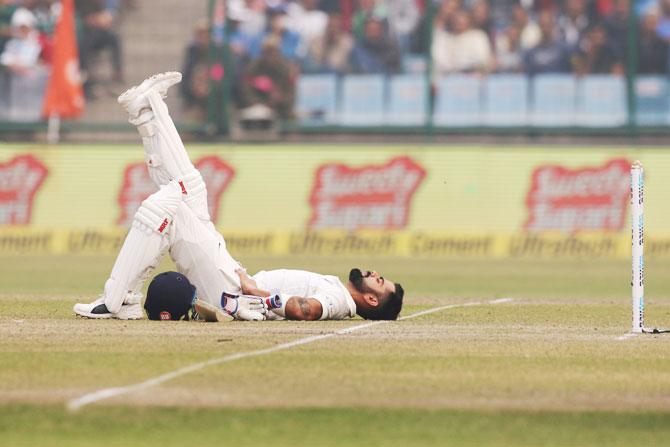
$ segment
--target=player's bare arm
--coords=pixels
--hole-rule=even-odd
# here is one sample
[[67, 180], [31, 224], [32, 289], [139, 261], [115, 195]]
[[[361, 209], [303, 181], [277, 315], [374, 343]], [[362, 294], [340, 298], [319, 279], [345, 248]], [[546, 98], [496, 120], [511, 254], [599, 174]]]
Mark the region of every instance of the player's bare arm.
[[297, 297], [292, 297], [287, 300], [285, 311], [285, 315], [287, 319], [294, 320], [315, 321], [321, 318], [323, 311], [321, 303], [317, 300], [313, 298]]
[[255, 280], [248, 275], [244, 269], [237, 269], [236, 272], [240, 279], [240, 283], [243, 294], [264, 297], [270, 296], [271, 294], [269, 291], [263, 290], [259, 288]]
[[[321, 303], [317, 300], [313, 298], [300, 297], [296, 296], [288, 298], [283, 308], [280, 312], [284, 314], [285, 318], [292, 320], [296, 320], [313, 321], [318, 320], [322, 317], [323, 309]], [[240, 278], [241, 289], [244, 294], [265, 297], [271, 296], [271, 292], [259, 288], [255, 280], [248, 275], [244, 269], [237, 269], [236, 272]]]

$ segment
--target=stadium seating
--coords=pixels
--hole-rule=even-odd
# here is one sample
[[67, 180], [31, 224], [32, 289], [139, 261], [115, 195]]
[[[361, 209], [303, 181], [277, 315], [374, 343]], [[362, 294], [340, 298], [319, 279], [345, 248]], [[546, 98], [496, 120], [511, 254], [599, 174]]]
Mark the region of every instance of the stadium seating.
[[337, 77], [333, 74], [314, 74], [310, 75], [303, 75], [299, 78], [297, 86], [296, 113], [302, 125], [314, 125], [335, 124], [337, 121]]
[[[575, 126], [594, 127], [617, 127], [627, 123], [627, 103], [625, 79], [617, 76], [603, 75], [590, 75], [580, 78], [566, 74], [545, 74], [531, 78], [515, 74], [494, 74], [484, 78], [465, 75], [450, 75], [440, 78], [437, 83], [433, 121], [437, 127], [473, 127], [477, 126], [506, 127], [518, 126], [563, 127]], [[422, 126], [427, 120], [429, 92], [424, 74], [404, 74], [387, 77], [380, 75], [350, 75], [341, 77], [331, 74], [307, 74], [300, 77], [298, 83], [296, 109], [301, 125], [388, 126]], [[645, 76], [638, 79], [636, 89], [638, 97], [638, 123], [643, 126], [668, 124], [670, 120], [670, 89], [667, 81], [662, 77]]]
[[385, 80], [383, 75], [350, 75], [345, 77], [342, 82], [342, 103], [340, 119], [340, 124], [351, 126], [371, 126], [384, 124], [385, 96]]
[[635, 88], [637, 104], [637, 124], [643, 126], [664, 126], [670, 124], [670, 117], [669, 113], [670, 105], [670, 90], [668, 84], [667, 78], [662, 76], [640, 76], [636, 81]]
[[451, 75], [440, 78], [437, 84], [437, 91], [434, 115], [434, 124], [438, 126], [451, 127], [468, 126], [482, 125], [482, 91], [480, 78], [474, 76], [460, 75]]
[[566, 74], [545, 74], [535, 76], [532, 80], [532, 115], [531, 124], [543, 127], [554, 127], [571, 126], [576, 124], [577, 86], [576, 78], [572, 75]]
[[624, 77], [606, 75], [590, 75], [582, 77], [578, 82], [577, 96], [578, 100], [578, 125], [588, 127], [612, 127], [625, 125], [627, 117], [626, 87]]
[[484, 115], [485, 119], [484, 124], [495, 127], [498, 126], [525, 126], [528, 122], [528, 80], [526, 76], [514, 74], [500, 74], [489, 76], [484, 85]]
[[0, 69], [0, 120], [7, 120], [9, 117], [9, 109], [10, 75], [8, 71]]
[[49, 73], [46, 69], [38, 68], [31, 70], [26, 76], [10, 75], [8, 87], [9, 86], [8, 105], [5, 117], [11, 121], [16, 122], [36, 122], [41, 120], [43, 100]]
[[422, 125], [426, 122], [427, 102], [428, 94], [426, 82], [426, 77], [423, 75], [398, 75], [390, 77], [388, 93], [389, 93], [387, 113], [385, 123], [391, 125]]
[[425, 74], [427, 69], [427, 63], [425, 55], [405, 54], [402, 58], [402, 65], [404, 73], [417, 74]]

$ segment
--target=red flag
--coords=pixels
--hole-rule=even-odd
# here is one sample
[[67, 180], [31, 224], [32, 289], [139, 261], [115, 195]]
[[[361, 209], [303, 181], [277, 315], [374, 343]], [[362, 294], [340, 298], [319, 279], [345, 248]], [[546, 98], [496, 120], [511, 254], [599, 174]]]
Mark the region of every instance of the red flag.
[[46, 117], [57, 116], [64, 118], [73, 118], [79, 116], [83, 111], [85, 103], [81, 83], [78, 52], [76, 39], [74, 17], [74, 0], [61, 0], [62, 7], [60, 17], [55, 29], [52, 72], [47, 87], [43, 108], [43, 112]]

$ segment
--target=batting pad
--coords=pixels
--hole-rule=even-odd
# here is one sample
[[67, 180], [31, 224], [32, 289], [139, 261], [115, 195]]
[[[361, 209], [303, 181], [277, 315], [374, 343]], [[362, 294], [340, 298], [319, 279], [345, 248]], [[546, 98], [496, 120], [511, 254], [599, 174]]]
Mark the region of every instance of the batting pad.
[[167, 106], [158, 92], [153, 91], [148, 93], [147, 97], [151, 106], [151, 109], [154, 114], [154, 119], [149, 123], [155, 125], [155, 134], [159, 136], [160, 150], [164, 162], [168, 166], [172, 166], [177, 170], [173, 173], [173, 178], [180, 178], [194, 169], [181, 139], [172, 119], [169, 114]]
[[165, 236], [169, 230], [170, 224], [181, 201], [181, 188], [177, 182], [170, 182], [143, 202], [135, 215], [133, 223], [113, 267], [109, 278], [106, 282], [104, 289], [105, 305], [111, 313], [117, 313], [121, 308], [128, 293], [138, 293], [143, 284], [153, 271], [169, 248], [169, 240]]
[[128, 293], [138, 293], [146, 280], [158, 264], [169, 247], [167, 239], [160, 234], [137, 222], [134, 222], [118, 255], [109, 278], [106, 282], [104, 289], [105, 305], [111, 313], [117, 313], [121, 308]]
[[199, 171], [194, 169], [185, 175], [184, 176], [182, 182], [183, 190], [182, 190], [184, 202], [191, 208], [199, 219], [205, 222], [209, 222], [210, 218], [207, 200], [207, 190], [206, 185]]
[[189, 158], [185, 148], [172, 119], [169, 114], [166, 104], [158, 92], [153, 91], [146, 94], [152, 110], [145, 110], [139, 118], [130, 120], [131, 123], [135, 124], [141, 137], [145, 151], [145, 159], [151, 178], [157, 186], [165, 185], [172, 180], [184, 177], [195, 169]]

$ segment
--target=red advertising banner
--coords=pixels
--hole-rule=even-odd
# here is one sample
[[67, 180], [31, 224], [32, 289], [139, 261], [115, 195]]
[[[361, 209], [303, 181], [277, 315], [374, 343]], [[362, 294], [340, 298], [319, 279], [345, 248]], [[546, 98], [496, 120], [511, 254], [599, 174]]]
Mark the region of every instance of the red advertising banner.
[[557, 165], [548, 165], [536, 167], [531, 176], [531, 185], [526, 198], [528, 217], [524, 226], [528, 231], [553, 231], [574, 232], [582, 230], [590, 230], [614, 232], [623, 230], [626, 220], [626, 213], [629, 200], [630, 176], [630, 162], [625, 159], [612, 159], [602, 166], [571, 169]]
[[355, 168], [342, 164], [324, 164], [317, 169], [310, 199], [312, 214], [308, 224], [308, 228], [341, 228], [350, 230], [363, 229], [402, 229], [407, 226], [410, 206], [415, 193], [426, 175], [425, 169], [409, 157], [396, 157], [381, 165], [371, 165]]
[[[158, 189], [149, 176], [145, 163], [134, 163], [128, 165], [125, 170], [123, 182], [118, 197], [118, 202], [121, 212], [117, 221], [118, 225], [129, 225], [132, 221], [134, 215], [142, 201]], [[220, 199], [235, 174], [235, 169], [216, 156], [208, 156], [200, 159], [195, 163], [195, 167], [199, 170], [207, 186], [209, 214], [213, 223], [217, 224]]]
[[34, 198], [49, 173], [48, 168], [38, 159], [31, 155], [27, 154], [17, 156], [8, 162], [0, 165], [0, 225], [26, 225], [31, 223], [31, 218]]

